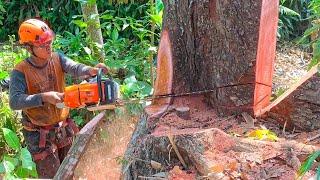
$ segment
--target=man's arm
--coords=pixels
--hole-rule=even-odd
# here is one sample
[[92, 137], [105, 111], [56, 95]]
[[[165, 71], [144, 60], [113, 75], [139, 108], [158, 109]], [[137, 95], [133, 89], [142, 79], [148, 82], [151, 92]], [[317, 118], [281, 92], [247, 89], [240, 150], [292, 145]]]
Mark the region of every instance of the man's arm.
[[10, 77], [9, 94], [9, 104], [11, 108], [11, 109], [15, 110], [28, 109], [26, 108], [38, 107], [43, 105], [41, 94], [29, 95], [25, 94], [27, 93], [27, 87], [24, 74], [14, 69], [11, 73]]
[[77, 77], [81, 76], [90, 75], [90, 69], [92, 69], [92, 67], [84, 65], [84, 64], [79, 63], [75, 62], [69, 58], [65, 56], [64, 55], [59, 53], [59, 56], [62, 68], [64, 72], [72, 75], [73, 76], [77, 76]]

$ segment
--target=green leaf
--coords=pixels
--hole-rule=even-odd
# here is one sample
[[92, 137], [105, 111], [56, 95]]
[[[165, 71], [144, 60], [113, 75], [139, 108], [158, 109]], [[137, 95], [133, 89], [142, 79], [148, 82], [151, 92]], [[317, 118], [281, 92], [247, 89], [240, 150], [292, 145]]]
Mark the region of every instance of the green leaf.
[[27, 178], [29, 175], [29, 170], [24, 168], [20, 166], [21, 167], [18, 167], [15, 173], [18, 177], [23, 178]]
[[90, 48], [86, 47], [83, 47], [85, 51], [88, 55], [91, 55], [92, 52], [91, 52]]
[[6, 128], [2, 128], [3, 132], [6, 142], [8, 145], [10, 147], [15, 150], [19, 150], [21, 147], [21, 146], [18, 136], [11, 130]]
[[140, 91], [141, 96], [147, 96], [151, 94], [152, 90], [152, 86], [145, 82], [141, 81], [139, 81], [138, 83], [139, 89], [139, 93]]
[[156, 0], [156, 12], [158, 13], [164, 9], [164, 5], [162, 1], [163, 0]]
[[32, 169], [34, 165], [34, 161], [33, 163], [32, 157], [30, 153], [27, 148], [22, 148], [20, 152], [20, 158], [22, 162], [22, 167], [29, 170], [33, 170]]
[[2, 162], [6, 173], [10, 173], [14, 171], [15, 167], [13, 163], [12, 162], [7, 160], [3, 160], [3, 162]]
[[6, 170], [2, 161], [0, 164], [0, 174], [2, 174], [6, 172]]
[[17, 158], [11, 157], [7, 155], [4, 155], [3, 160], [11, 162], [14, 166], [17, 166], [19, 163], [19, 159]]
[[13, 175], [15, 174], [7, 173], [6, 173], [4, 177], [5, 180], [21, 180], [17, 178]]
[[306, 161], [302, 164], [298, 171], [298, 175], [299, 177], [303, 177], [307, 171], [309, 171], [312, 166], [313, 162], [314, 164], [315, 159], [319, 157], [320, 153], [320, 151], [316, 151], [310, 155], [309, 156]]
[[101, 18], [107, 20], [113, 19], [113, 16], [110, 14], [105, 14], [100, 17]]
[[115, 28], [114, 28], [111, 35], [112, 40], [115, 41], [118, 39], [119, 35], [118, 30]]
[[124, 80], [125, 85], [126, 84], [133, 83], [137, 82], [137, 80], [135, 76], [133, 75], [132, 75], [128, 77]]
[[8, 77], [9, 75], [10, 74], [6, 71], [0, 71], [0, 80], [2, 80]]
[[81, 20], [73, 20], [72, 22], [81, 28], [83, 28], [87, 27], [87, 23], [86, 23]]

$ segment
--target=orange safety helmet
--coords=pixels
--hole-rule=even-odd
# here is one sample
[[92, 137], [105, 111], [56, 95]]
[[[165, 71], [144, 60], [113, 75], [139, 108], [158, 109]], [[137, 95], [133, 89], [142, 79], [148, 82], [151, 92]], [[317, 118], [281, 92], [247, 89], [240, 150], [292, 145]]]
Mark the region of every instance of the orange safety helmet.
[[53, 40], [54, 36], [54, 34], [53, 32], [46, 23], [38, 19], [28, 19], [21, 24], [18, 32], [20, 40], [19, 39], [20, 44], [29, 44], [37, 46], [42, 45], [48, 42]]

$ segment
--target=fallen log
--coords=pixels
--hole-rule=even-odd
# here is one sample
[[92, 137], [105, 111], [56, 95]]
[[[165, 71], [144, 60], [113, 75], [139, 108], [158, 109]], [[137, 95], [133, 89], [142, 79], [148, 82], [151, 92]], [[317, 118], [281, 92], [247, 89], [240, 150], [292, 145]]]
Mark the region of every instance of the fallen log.
[[61, 180], [62, 179], [72, 179], [73, 175], [73, 172], [82, 155], [96, 128], [101, 119], [103, 119], [104, 115], [105, 115], [105, 111], [103, 111], [93, 118], [90, 122], [86, 124], [76, 136], [70, 149], [66, 157], [61, 164], [56, 174], [53, 179]]

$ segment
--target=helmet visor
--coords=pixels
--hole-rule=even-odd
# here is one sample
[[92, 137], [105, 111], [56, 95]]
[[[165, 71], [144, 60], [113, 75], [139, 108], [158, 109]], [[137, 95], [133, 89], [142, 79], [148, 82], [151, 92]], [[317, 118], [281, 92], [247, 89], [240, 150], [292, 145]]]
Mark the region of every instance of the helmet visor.
[[41, 36], [38, 36], [38, 38], [33, 44], [37, 46], [43, 45], [51, 41], [53, 41], [54, 37], [54, 34], [52, 30], [48, 30], [41, 34]]

